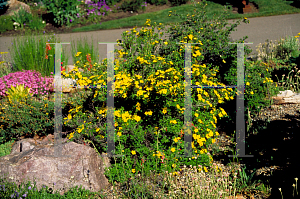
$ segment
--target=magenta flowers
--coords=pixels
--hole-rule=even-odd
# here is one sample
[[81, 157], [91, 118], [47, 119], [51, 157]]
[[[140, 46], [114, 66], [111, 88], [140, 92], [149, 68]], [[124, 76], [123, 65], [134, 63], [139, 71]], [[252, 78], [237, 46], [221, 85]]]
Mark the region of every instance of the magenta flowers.
[[47, 94], [50, 89], [50, 87], [53, 82], [53, 77], [41, 77], [41, 74], [38, 72], [29, 70], [25, 71], [24, 68], [22, 72], [18, 71], [20, 72], [11, 73], [7, 75], [0, 78], [0, 95], [4, 96], [8, 95], [6, 93], [7, 89], [11, 87], [11, 85], [15, 87], [20, 84], [24, 84], [25, 89], [26, 87], [31, 88], [30, 93], [34, 94], [35, 95], [43, 95]]

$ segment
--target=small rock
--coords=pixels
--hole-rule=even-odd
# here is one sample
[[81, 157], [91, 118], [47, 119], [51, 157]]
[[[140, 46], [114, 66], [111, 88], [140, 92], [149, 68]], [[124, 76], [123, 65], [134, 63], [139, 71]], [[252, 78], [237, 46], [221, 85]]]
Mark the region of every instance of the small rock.
[[287, 104], [300, 104], [300, 94], [297, 94], [290, 90], [286, 90], [284, 91], [280, 91], [280, 94], [276, 95], [278, 96], [273, 96], [272, 99], [273, 99], [273, 103], [274, 105]]
[[294, 95], [295, 93], [293, 91], [289, 90], [284, 90], [286, 91], [280, 91], [280, 94], [277, 95], [277, 97], [286, 97], [284, 98], [289, 97], [290, 97]]

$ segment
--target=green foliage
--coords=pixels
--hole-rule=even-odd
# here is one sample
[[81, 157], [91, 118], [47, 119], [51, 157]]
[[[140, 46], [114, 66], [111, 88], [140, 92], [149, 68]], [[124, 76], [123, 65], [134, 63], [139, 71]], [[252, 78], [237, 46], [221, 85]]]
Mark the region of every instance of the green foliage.
[[289, 64], [295, 64], [299, 66], [300, 64], [300, 50], [298, 51], [294, 51], [292, 54], [292, 55], [288, 61]]
[[33, 20], [30, 20], [28, 25], [30, 29], [35, 30], [41, 30], [45, 28], [46, 27], [46, 23], [44, 22], [43, 24], [43, 20], [37, 16], [33, 18], [31, 19]]
[[[54, 69], [54, 64], [55, 44], [49, 44], [51, 48], [48, 52], [48, 60], [45, 56], [46, 52], [46, 43], [53, 43], [60, 42], [59, 38], [52, 36], [46, 35], [48, 36], [40, 36], [36, 37], [33, 35], [25, 36], [21, 38], [13, 39], [12, 47], [10, 50], [11, 57], [13, 61], [14, 69], [16, 71], [22, 71], [22, 69], [27, 70], [32, 70], [41, 71], [42, 76], [50, 76]], [[68, 58], [66, 55], [64, 48], [67, 48], [62, 44], [62, 62], [68, 63]]]
[[172, 6], [179, 6], [187, 3], [189, 0], [169, 0], [169, 2], [170, 2]]
[[295, 37], [290, 37], [292, 36], [288, 37], [282, 38], [278, 41], [272, 41], [266, 40], [265, 44], [260, 44], [257, 50], [258, 54], [258, 59], [264, 61], [262, 62], [267, 62], [267, 61], [276, 59], [277, 60], [285, 61], [289, 60], [290, 57], [297, 57], [298, 53], [300, 49], [300, 45], [299, 40]]
[[21, 2], [26, 3], [24, 4], [36, 3], [40, 2], [40, 0], [18, 0]]
[[17, 14], [17, 12], [14, 12], [14, 16], [13, 14], [12, 17], [13, 21], [18, 22], [16, 23], [20, 24], [22, 29], [24, 28], [24, 24], [28, 23], [33, 18], [32, 15], [25, 10], [24, 10], [22, 6]]
[[148, 2], [152, 5], [157, 5], [155, 6], [164, 5], [167, 3], [167, 0], [151, 0]]
[[80, 186], [81, 187], [76, 186], [67, 191], [64, 195], [59, 195], [61, 194], [57, 191], [53, 191], [52, 187], [45, 186], [43, 185], [41, 189], [38, 189], [35, 180], [32, 184], [30, 180], [26, 183], [23, 183], [19, 186], [12, 182], [8, 182], [8, 181], [4, 179], [0, 179], [0, 194], [1, 198], [39, 198], [50, 199], [71, 198], [93, 199], [94, 199], [98, 198], [96, 193], [92, 193], [91, 191], [85, 189]]
[[42, 103], [37, 101], [31, 97], [22, 99], [18, 102], [19, 101], [13, 101], [9, 102], [6, 98], [0, 103], [3, 105], [0, 115], [0, 143], [2, 143], [16, 139], [24, 135], [31, 136], [37, 135], [41, 136], [53, 133], [54, 127], [54, 103], [43, 99]]
[[245, 99], [245, 110], [246, 118], [248, 118], [246, 109], [249, 108], [249, 111], [255, 116], [259, 113], [260, 109], [271, 105], [271, 101], [269, 97], [277, 95], [279, 92], [279, 87], [273, 82], [271, 74], [273, 70], [272, 68], [268, 68], [260, 61], [256, 62], [247, 62], [245, 65], [245, 91], [244, 95]]
[[[94, 46], [94, 42], [92, 41], [90, 45], [89, 44], [87, 41], [87, 39], [86, 37], [84, 41], [80, 40], [76, 42], [75, 41], [73, 42], [71, 42], [72, 57], [75, 64], [78, 60], [79, 61], [88, 67], [90, 67], [90, 64], [88, 60], [90, 58], [92, 61], [92, 63], [96, 63], [100, 60], [99, 59], [97, 55], [98, 49], [98, 44], [97, 47], [96, 45], [97, 49], [95, 52]], [[81, 52], [79, 56], [75, 56], [77, 55], [77, 52]], [[75, 43], [76, 43], [76, 47], [75, 48]], [[89, 54], [90, 56], [86, 56]]]
[[274, 57], [277, 59], [287, 60], [292, 56], [296, 56], [297, 52], [299, 52], [300, 48], [300, 44], [298, 39], [290, 36], [291, 37], [286, 37], [285, 39], [281, 39], [280, 42], [279, 42], [275, 52], [276, 56]]
[[11, 72], [11, 68], [10, 68], [9, 64], [6, 59], [6, 54], [9, 52], [0, 52], [0, 57], [2, 58], [0, 62], [0, 78], [7, 75]]
[[[229, 45], [230, 41], [229, 35], [241, 22], [248, 23], [249, 21], [244, 19], [233, 24], [229, 24], [225, 19], [228, 14], [229, 14], [227, 9], [221, 16], [208, 17], [206, 13], [206, 5], [205, 1], [195, 5], [203, 6], [204, 8], [200, 8], [194, 9], [194, 12], [187, 15], [172, 13], [170, 10], [169, 15], [179, 16], [183, 22], [172, 25], [167, 31], [170, 35], [170, 41], [181, 43], [184, 38], [190, 34], [197, 39], [192, 42], [201, 44], [192, 44], [196, 47], [203, 49], [201, 53], [204, 58], [203, 63], [207, 64], [211, 68], [217, 68], [219, 70], [217, 74], [219, 81], [226, 85], [236, 85], [237, 77], [237, 45]], [[179, 44], [173, 46], [162, 48], [159, 53], [162, 55], [168, 55], [172, 56], [171, 52], [179, 48]], [[246, 57], [251, 51], [250, 46], [245, 46], [244, 53]], [[246, 36], [236, 42], [243, 43], [247, 37]], [[210, 88], [205, 88], [204, 91], [215, 90]], [[228, 115], [236, 114], [235, 109]]]
[[127, 11], [131, 11], [136, 12], [142, 8], [142, 6], [141, 6], [144, 1], [145, 0], [134, 0], [128, 1], [130, 0], [125, 0], [120, 7], [120, 9], [124, 11], [124, 12]]
[[76, 6], [78, 6], [82, 3], [81, 2], [77, 0], [56, 0], [52, 1], [46, 0], [41, 1], [43, 2], [49, 13], [53, 13], [55, 18], [54, 17], [54, 22], [59, 25], [64, 25], [64, 24], [68, 25], [72, 22], [70, 21], [74, 21], [77, 19], [76, 14], [80, 12], [79, 6], [78, 9]]
[[13, 139], [12, 141], [10, 141], [0, 145], [0, 157], [2, 157], [10, 154], [11, 152], [13, 142], [14, 143]]
[[13, 22], [13, 20], [11, 16], [0, 16], [0, 33], [1, 33], [12, 30], [14, 29]]
[[105, 2], [108, 6], [112, 6], [116, 4], [117, 3], [121, 2], [123, 0], [106, 0]]

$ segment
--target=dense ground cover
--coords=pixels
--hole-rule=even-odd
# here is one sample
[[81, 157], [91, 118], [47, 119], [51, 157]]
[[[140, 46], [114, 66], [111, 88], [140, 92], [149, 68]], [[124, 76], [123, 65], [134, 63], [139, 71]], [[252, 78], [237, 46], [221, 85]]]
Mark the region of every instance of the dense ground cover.
[[[156, 192], [144, 186], [137, 186], [134, 182], [129, 184], [129, 179], [136, 179], [140, 176], [163, 175], [169, 173], [176, 177], [185, 165], [194, 169], [196, 173], [214, 173], [224, 179], [213, 179], [207, 191], [190, 183], [189, 188], [196, 190], [189, 197], [209, 194], [217, 198], [242, 193], [243, 187], [249, 183], [244, 172], [222, 173], [222, 169], [213, 164], [212, 152], [207, 149], [213, 145], [219, 135], [216, 129], [217, 122], [225, 117], [234, 121], [235, 109], [225, 111], [220, 105], [236, 99], [236, 89], [226, 88], [221, 89], [197, 88], [191, 90], [192, 106], [192, 144], [193, 154], [189, 157], [176, 158], [183, 154], [184, 144], [184, 93], [185, 69], [183, 68], [186, 49], [184, 44], [178, 46], [177, 42], [186, 43], [199, 43], [191, 46], [192, 84], [201, 86], [236, 85], [236, 46], [227, 46], [229, 33], [241, 22], [248, 22], [246, 18], [242, 19], [227, 30], [222, 29], [226, 24], [225, 17], [212, 23], [210, 18], [198, 9], [188, 15], [173, 15], [188, 23], [175, 24], [166, 30], [172, 36], [167, 40], [162, 40], [164, 25], [147, 20], [144, 27], [139, 31], [132, 29], [123, 33], [122, 40], [117, 41], [123, 50], [115, 50], [118, 56], [115, 60], [115, 102], [116, 154], [125, 155], [119, 158], [113, 158], [112, 167], [105, 172], [111, 183], [117, 182], [125, 187], [123, 195], [132, 198], [154, 197]], [[54, 114], [53, 101], [47, 99], [48, 83], [40, 77], [51, 78], [54, 50], [46, 44], [46, 39], [40, 42], [37, 52], [25, 51], [20, 55], [16, 49], [38, 45], [32, 40], [18, 40], [19, 47], [15, 47], [15, 61], [32, 53], [33, 58], [11, 71], [4, 71], [0, 77], [11, 77], [1, 80], [2, 107], [0, 118], [1, 147], [5, 149], [1, 155], [9, 154], [10, 142], [27, 133], [43, 135], [53, 132], [52, 125]], [[62, 72], [62, 76], [74, 78], [79, 86], [94, 85], [99, 87], [88, 90], [92, 93], [81, 92], [78, 96], [63, 99], [64, 128], [69, 130], [68, 135], [69, 140], [79, 143], [87, 143], [99, 152], [106, 152], [107, 135], [106, 131], [107, 125], [106, 121], [107, 111], [106, 96], [107, 88], [100, 86], [107, 85], [107, 71], [108, 60], [104, 59], [101, 63], [96, 63], [96, 55], [88, 50], [92, 48], [82, 46], [73, 50], [76, 69], [69, 74]], [[256, 114], [259, 107], [267, 106], [271, 103], [268, 98], [286, 87], [278, 87], [287, 80], [280, 81], [271, 75], [276, 68], [283, 68], [287, 75], [291, 75], [291, 69], [299, 64], [299, 42], [296, 35], [294, 38], [286, 38], [269, 52], [261, 55], [262, 61], [245, 61], [245, 110]], [[30, 183], [21, 189], [3, 181], [0, 192], [5, 197], [25, 196], [30, 198], [42, 196], [48, 198], [59, 197], [47, 189], [35, 191]], [[154, 183], [162, 191], [157, 193], [163, 197], [166, 191], [173, 197], [184, 197], [185, 192], [175, 189], [169, 174], [167, 174], [164, 183]], [[32, 90], [11, 91], [11, 96], [4, 95], [11, 85], [15, 86], [20, 83], [24, 83], [25, 87], [31, 87]], [[64, 197], [91, 197], [96, 194], [85, 191], [80, 192], [70, 191]], [[11, 114], [15, 109], [24, 110], [26, 114], [20, 122], [17, 114]], [[207, 9], [205, 0], [198, 4], [194, 4], [195, 8]], [[288, 87], [298, 91], [297, 82], [289, 82]], [[276, 67], [269, 67], [269, 56], [276, 63]], [[35, 120], [37, 114], [43, 119], [42, 123]], [[268, 192], [264, 185], [259, 185], [262, 191]], [[21, 130], [22, 122], [28, 124]], [[83, 73], [78, 72], [79, 68], [85, 69]], [[18, 75], [24, 78], [19, 83]], [[153, 29], [162, 30], [156, 34]], [[249, 49], [245, 49], [245, 54], [250, 53]], [[28, 85], [27, 76], [32, 81]], [[30, 69], [43, 74], [38, 75]], [[245, 38], [237, 42], [244, 42]], [[246, 112], [245, 119], [249, 119]], [[35, 64], [40, 59], [39, 64]], [[10, 75], [14, 72], [18, 74]]]

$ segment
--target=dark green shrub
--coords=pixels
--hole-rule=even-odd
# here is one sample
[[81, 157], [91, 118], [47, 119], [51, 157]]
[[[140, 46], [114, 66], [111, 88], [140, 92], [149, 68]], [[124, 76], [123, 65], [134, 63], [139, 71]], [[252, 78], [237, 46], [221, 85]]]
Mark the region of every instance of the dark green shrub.
[[155, 6], [161, 5], [165, 5], [167, 2], [167, 0], [151, 0], [148, 2], [152, 5], [157, 5]]
[[169, 0], [172, 6], [179, 6], [183, 4], [185, 4], [189, 1], [187, 0]]
[[54, 102], [50, 102], [46, 100], [39, 102], [32, 98], [28, 98], [20, 101], [21, 102], [15, 101], [9, 102], [6, 98], [0, 103], [4, 106], [1, 106], [0, 119], [0, 144], [16, 139], [24, 135], [32, 137], [36, 134], [41, 135], [47, 135], [47, 133], [53, 133], [54, 129]]
[[48, 13], [53, 13], [54, 17], [53, 19], [56, 24], [59, 25], [70, 25], [71, 22], [75, 22], [75, 21], [77, 18], [77, 14], [81, 12], [80, 11], [79, 5], [81, 4], [80, 1], [76, 0], [56, 0], [52, 1], [46, 0], [42, 0], [43, 3], [48, 11]]
[[292, 55], [288, 61], [289, 65], [290, 64], [294, 63], [295, 64], [298, 66], [300, 66], [300, 51], [295, 51], [291, 53], [293, 54]]
[[1, 16], [0, 19], [0, 33], [1, 33], [12, 30], [14, 29], [13, 25], [13, 21], [11, 17], [12, 16]]
[[33, 5], [34, 3], [38, 3], [42, 1], [40, 0], [19, 0], [19, 1], [24, 3], [28, 5]]
[[30, 23], [28, 25], [30, 29], [35, 30], [42, 30], [44, 27], [45, 29], [46, 23], [43, 23], [43, 20], [37, 16], [36, 17], [32, 17], [34, 18], [28, 22]]
[[137, 0], [127, 1], [128, 0], [124, 1], [122, 5], [121, 4], [120, 9], [124, 11], [124, 12], [128, 11], [132, 11], [135, 12], [139, 10], [140, 8], [141, 10], [141, 6], [144, 1], [145, 0]]
[[121, 0], [106, 0], [105, 3], [109, 6], [115, 5], [117, 3], [121, 2]]

